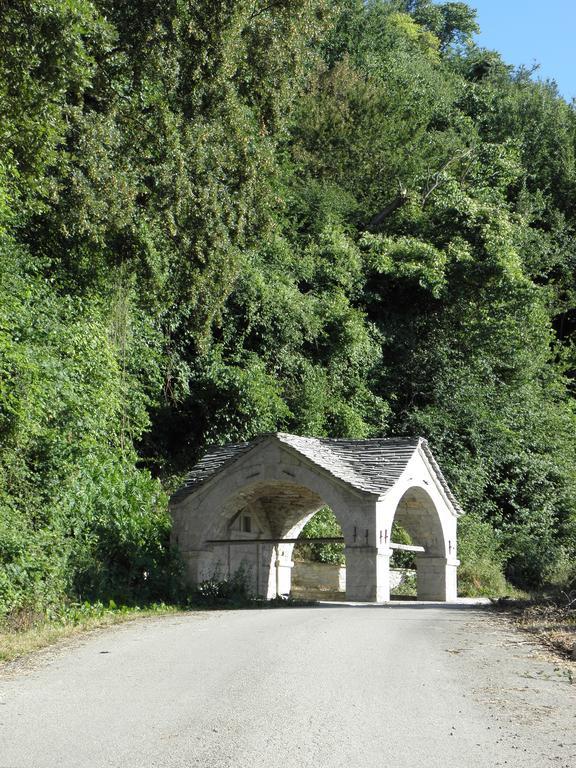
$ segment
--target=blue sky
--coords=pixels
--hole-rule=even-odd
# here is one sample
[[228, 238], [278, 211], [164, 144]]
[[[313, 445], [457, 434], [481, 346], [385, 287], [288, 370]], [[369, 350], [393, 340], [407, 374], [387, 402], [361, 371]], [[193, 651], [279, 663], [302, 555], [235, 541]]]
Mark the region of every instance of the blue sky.
[[477, 17], [482, 31], [476, 42], [482, 46], [498, 51], [507, 63], [517, 65], [524, 64], [528, 66], [536, 62], [541, 66], [535, 76], [544, 79], [555, 79], [561, 94], [569, 101], [576, 96], [576, 0], [466, 0], [467, 4], [478, 10]]

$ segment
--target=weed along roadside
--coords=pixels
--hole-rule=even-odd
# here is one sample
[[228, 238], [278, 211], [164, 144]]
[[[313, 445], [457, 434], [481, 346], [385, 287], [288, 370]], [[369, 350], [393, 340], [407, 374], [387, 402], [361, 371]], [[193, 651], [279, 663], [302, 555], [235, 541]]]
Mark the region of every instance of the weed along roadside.
[[91, 604], [87, 602], [65, 607], [56, 614], [46, 615], [23, 610], [13, 614], [0, 624], [0, 665], [31, 654], [69, 638], [78, 637], [91, 631], [138, 619], [175, 614], [181, 610], [177, 605], [155, 604], [148, 606], [118, 606], [111, 600], [106, 606], [100, 602]]
[[[505, 614], [511, 619], [517, 628], [531, 634], [546, 647], [564, 659], [576, 662], [576, 591], [570, 593], [562, 592], [552, 595], [545, 596], [529, 601], [501, 599], [494, 602], [496, 610]], [[576, 682], [576, 665], [573, 678]]]
[[316, 605], [315, 601], [292, 599], [267, 601], [249, 594], [245, 580], [240, 575], [229, 581], [207, 580], [198, 586], [197, 590], [178, 603], [169, 604], [161, 603], [139, 606], [118, 606], [112, 601], [105, 605], [101, 602], [91, 603], [71, 604], [49, 615], [22, 610], [9, 616], [0, 623], [0, 665], [29, 655], [70, 638], [79, 638], [93, 631], [141, 619], [167, 617], [179, 614], [210, 611], [287, 607], [310, 607]]
[[[230, 579], [213, 577], [199, 584], [195, 590], [179, 603], [169, 605], [161, 603], [144, 606], [118, 606], [111, 600], [107, 606], [100, 602], [70, 605], [58, 615], [49, 617], [22, 611], [0, 626], [0, 672], [3, 666], [70, 639], [85, 640], [95, 631], [138, 620], [169, 618], [171, 616], [201, 614], [207, 612], [316, 608], [342, 604], [343, 596], [331, 603], [332, 594], [317, 593], [315, 598], [304, 596], [277, 597], [269, 600], [250, 592], [250, 580], [241, 572]], [[488, 602], [479, 600], [478, 605], [492, 617], [509, 620], [517, 631], [524, 632], [569, 665], [566, 669], [570, 681], [576, 682], [576, 616], [574, 595], [565, 593], [560, 595], [534, 597], [530, 600], [523, 599], [499, 598]], [[409, 582], [393, 591], [392, 600], [386, 607], [392, 608], [396, 605], [410, 606], [416, 599], [414, 587]], [[462, 599], [463, 604], [474, 604], [474, 599]]]

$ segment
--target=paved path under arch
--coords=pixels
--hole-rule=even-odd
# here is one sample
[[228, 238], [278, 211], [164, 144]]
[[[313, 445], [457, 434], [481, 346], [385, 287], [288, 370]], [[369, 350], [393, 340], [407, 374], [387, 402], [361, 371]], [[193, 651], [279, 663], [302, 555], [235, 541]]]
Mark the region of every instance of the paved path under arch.
[[42, 654], [28, 668], [0, 672], [0, 768], [368, 768], [384, 766], [391, 768], [539, 768], [576, 766], [576, 684], [570, 685], [567, 671], [526, 638], [480, 607], [462, 605], [396, 604], [389, 606], [330, 606], [310, 609], [258, 610], [179, 615], [140, 621], [90, 635], [69, 647]]

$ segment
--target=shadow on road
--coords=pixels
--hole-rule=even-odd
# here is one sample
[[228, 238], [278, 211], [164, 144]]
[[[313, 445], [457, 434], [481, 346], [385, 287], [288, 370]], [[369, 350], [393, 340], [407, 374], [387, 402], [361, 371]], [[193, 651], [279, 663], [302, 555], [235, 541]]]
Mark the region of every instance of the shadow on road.
[[486, 603], [474, 602], [451, 603], [437, 602], [399, 601], [393, 601], [385, 604], [336, 602], [320, 601], [313, 607], [324, 608], [364, 608], [366, 609], [395, 611], [402, 610], [419, 610], [440, 609], [450, 611], [487, 611], [491, 610], [493, 606], [491, 602]]

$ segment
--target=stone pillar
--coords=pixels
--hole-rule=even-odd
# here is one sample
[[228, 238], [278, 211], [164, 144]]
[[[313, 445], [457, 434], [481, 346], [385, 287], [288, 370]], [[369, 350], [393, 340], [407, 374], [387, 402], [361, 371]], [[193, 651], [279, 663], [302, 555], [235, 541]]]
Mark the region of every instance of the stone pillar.
[[451, 602], [457, 599], [457, 573], [458, 559], [420, 555], [416, 557], [417, 577], [417, 600]]
[[389, 567], [391, 550], [387, 548], [381, 548], [369, 546], [347, 546], [345, 550], [346, 562], [346, 600], [360, 602], [387, 602], [390, 598], [389, 575]]
[[214, 567], [214, 553], [209, 549], [187, 549], [180, 552], [184, 566], [183, 581], [188, 588], [195, 588], [199, 583], [213, 575]]
[[294, 566], [291, 556], [291, 552], [287, 554], [275, 549], [275, 556], [273, 562], [273, 583], [270, 590], [272, 593], [268, 597], [275, 597], [279, 595], [289, 595], [291, 590], [292, 569]]

